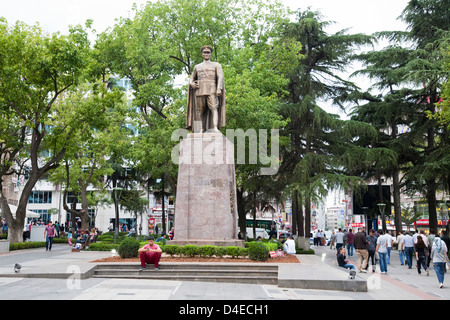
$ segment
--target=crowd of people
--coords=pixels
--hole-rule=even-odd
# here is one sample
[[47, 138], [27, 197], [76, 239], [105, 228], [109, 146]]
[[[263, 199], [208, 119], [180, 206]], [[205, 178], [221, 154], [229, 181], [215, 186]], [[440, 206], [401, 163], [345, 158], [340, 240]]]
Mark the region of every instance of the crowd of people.
[[[340, 229], [332, 234], [330, 241], [330, 250], [335, 246], [337, 251], [337, 262], [340, 267], [352, 270], [358, 269], [362, 273], [366, 273], [371, 265], [372, 272], [376, 272], [376, 266], [379, 265], [380, 272], [384, 274], [388, 273], [388, 267], [391, 263], [391, 251], [396, 243], [399, 255], [400, 264], [405, 266], [409, 269], [413, 269], [414, 261], [418, 274], [422, 274], [422, 269], [428, 277], [431, 261], [439, 283], [439, 288], [443, 287], [445, 273], [448, 266], [448, 249], [450, 246], [450, 239], [443, 229], [439, 237], [431, 230], [427, 236], [424, 231], [408, 232], [399, 232], [396, 239], [388, 232], [384, 233], [382, 229], [376, 231], [372, 229], [366, 235], [365, 228], [358, 228], [358, 233], [354, 233], [351, 228], [347, 233]], [[358, 255], [358, 261], [356, 267], [347, 260], [346, 252], [349, 256], [353, 256], [354, 250]]]

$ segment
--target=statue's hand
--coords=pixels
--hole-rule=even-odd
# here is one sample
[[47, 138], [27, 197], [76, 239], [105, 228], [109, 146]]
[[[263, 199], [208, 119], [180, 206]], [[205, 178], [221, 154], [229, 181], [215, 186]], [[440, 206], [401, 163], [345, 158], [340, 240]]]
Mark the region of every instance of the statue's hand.
[[190, 87], [193, 89], [197, 89], [199, 88], [199, 84], [197, 80], [195, 81], [190, 83]]
[[221, 96], [222, 94], [222, 90], [221, 89], [217, 89], [216, 94], [217, 96]]

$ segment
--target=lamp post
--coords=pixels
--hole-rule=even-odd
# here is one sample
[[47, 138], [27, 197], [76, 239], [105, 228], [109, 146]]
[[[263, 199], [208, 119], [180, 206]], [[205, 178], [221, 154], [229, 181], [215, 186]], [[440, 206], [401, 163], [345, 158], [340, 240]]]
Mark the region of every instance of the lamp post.
[[121, 191], [119, 193], [119, 198], [121, 194], [121, 192], [123, 189], [124, 188], [116, 187], [114, 188], [113, 189], [114, 193], [114, 197], [115, 215], [115, 226], [114, 241], [115, 243], [119, 235], [119, 215], [118, 198], [117, 191]]
[[387, 227], [386, 229], [385, 213], [384, 215], [386, 204], [384, 203], [379, 203], [376, 205], [378, 205], [382, 221], [382, 227], [383, 233], [387, 233], [386, 232]]

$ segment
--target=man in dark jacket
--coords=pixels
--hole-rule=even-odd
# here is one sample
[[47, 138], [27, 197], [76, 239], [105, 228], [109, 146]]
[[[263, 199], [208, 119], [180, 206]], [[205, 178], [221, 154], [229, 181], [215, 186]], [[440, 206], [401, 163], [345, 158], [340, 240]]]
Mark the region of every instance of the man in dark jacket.
[[366, 246], [367, 244], [366, 236], [362, 228], [358, 228], [358, 232], [355, 234], [354, 239], [354, 244], [355, 250], [358, 254], [358, 268], [360, 273], [367, 273], [366, 269], [368, 261], [368, 251]]

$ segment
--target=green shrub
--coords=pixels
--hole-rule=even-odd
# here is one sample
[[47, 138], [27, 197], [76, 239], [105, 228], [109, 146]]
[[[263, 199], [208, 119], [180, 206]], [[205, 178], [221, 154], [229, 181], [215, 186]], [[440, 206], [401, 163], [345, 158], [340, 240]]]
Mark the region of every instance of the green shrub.
[[239, 247], [235, 246], [228, 246], [226, 247], [227, 255], [228, 255], [232, 257], [233, 258], [237, 258], [239, 255]]
[[138, 256], [138, 251], [140, 246], [139, 241], [138, 241], [134, 238], [128, 237], [130, 238], [125, 238], [120, 244], [118, 248], [118, 252], [120, 256], [122, 259], [129, 258], [134, 258]]
[[168, 254], [172, 257], [177, 254], [181, 253], [181, 247], [177, 245], [163, 245], [165, 246], [161, 246], [162, 251]]
[[99, 242], [95, 243], [91, 243], [88, 248], [87, 250], [90, 251], [109, 251], [114, 250], [112, 249], [118, 250], [120, 244], [116, 243], [108, 243]]
[[260, 261], [265, 261], [269, 259], [269, 251], [268, 246], [267, 246], [261, 242], [253, 242], [249, 244], [248, 252], [248, 256], [251, 260]]
[[215, 254], [216, 257], [222, 257], [226, 255], [227, 253], [227, 251], [226, 247], [216, 247]]
[[[272, 239], [268, 241], [270, 242], [268, 243], [275, 243], [277, 245], [277, 249], [283, 250], [283, 245], [279, 239]], [[272, 251], [274, 250], [269, 250]]]
[[46, 246], [46, 242], [23, 242], [21, 243], [10, 243], [9, 249], [10, 251], [26, 249], [35, 248], [45, 247]]
[[215, 255], [216, 251], [216, 246], [208, 245], [203, 245], [201, 248], [201, 253], [200, 253], [202, 257], [211, 257]]
[[268, 251], [275, 251], [279, 248], [278, 247], [277, 243], [267, 242], [269, 243], [263, 243], [263, 245], [265, 245], [268, 249]]
[[248, 256], [249, 249], [248, 248], [244, 248], [240, 247], [238, 249], [238, 254], [240, 257], [244, 257]]
[[201, 247], [197, 245], [186, 245], [182, 247], [181, 253], [185, 256], [191, 257], [191, 258], [197, 255], [200, 255], [201, 253]]

